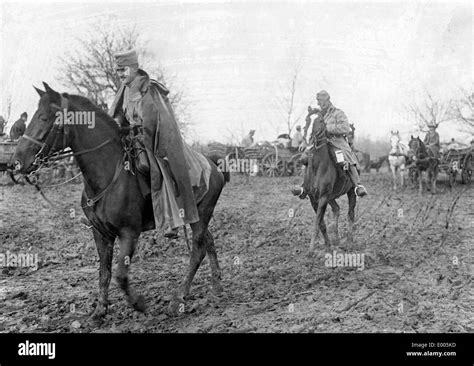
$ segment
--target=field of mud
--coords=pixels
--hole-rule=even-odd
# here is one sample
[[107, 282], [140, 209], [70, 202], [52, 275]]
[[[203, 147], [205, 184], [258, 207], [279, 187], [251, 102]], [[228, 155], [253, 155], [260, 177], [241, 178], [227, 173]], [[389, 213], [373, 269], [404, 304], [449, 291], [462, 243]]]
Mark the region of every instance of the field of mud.
[[[363, 174], [363, 181], [370, 195], [357, 201], [354, 244], [349, 246], [345, 239], [347, 198], [341, 197], [340, 244], [331, 248], [338, 254], [363, 254], [363, 262], [356, 266], [328, 266], [322, 241], [316, 255], [308, 255], [314, 213], [309, 202], [290, 196], [289, 187], [301, 181], [298, 177], [274, 178], [250, 177], [249, 181], [235, 174], [225, 187], [211, 223], [223, 277], [224, 292], [218, 297], [209, 290], [210, 267], [206, 258], [196, 276], [188, 299], [179, 317], [169, 317], [165, 312], [171, 295], [184, 275], [188, 254], [182, 230], [178, 240], [165, 240], [162, 232], [149, 232], [142, 234], [137, 252], [132, 262], [130, 280], [135, 289], [146, 296], [148, 309], [145, 313], [138, 313], [128, 306], [124, 296], [112, 280], [108, 313], [101, 328], [91, 328], [86, 319], [93, 309], [98, 292], [98, 257], [90, 229], [80, 222], [82, 213], [79, 205], [82, 184], [72, 184], [46, 190], [46, 195], [57, 206], [53, 209], [31, 186], [3, 185], [0, 192], [0, 253], [5, 257], [0, 271], [0, 332], [341, 332], [474, 332], [473, 279], [474, 186], [457, 185], [449, 190], [446, 177], [440, 176], [438, 193], [421, 195], [414, 189], [392, 190], [389, 174]], [[34, 266], [16, 266], [5, 259], [13, 254], [34, 259]], [[326, 218], [332, 239], [332, 213], [327, 213]]]

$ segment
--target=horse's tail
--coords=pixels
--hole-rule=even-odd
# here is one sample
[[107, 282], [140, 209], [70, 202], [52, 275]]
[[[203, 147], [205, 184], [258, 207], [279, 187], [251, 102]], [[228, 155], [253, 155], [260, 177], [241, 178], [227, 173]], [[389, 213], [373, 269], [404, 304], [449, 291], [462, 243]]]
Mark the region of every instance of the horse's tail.
[[207, 157], [217, 166], [218, 171], [219, 171], [223, 174], [225, 183], [230, 182], [230, 172], [228, 168], [226, 159], [219, 156], [215, 154], [212, 154]]

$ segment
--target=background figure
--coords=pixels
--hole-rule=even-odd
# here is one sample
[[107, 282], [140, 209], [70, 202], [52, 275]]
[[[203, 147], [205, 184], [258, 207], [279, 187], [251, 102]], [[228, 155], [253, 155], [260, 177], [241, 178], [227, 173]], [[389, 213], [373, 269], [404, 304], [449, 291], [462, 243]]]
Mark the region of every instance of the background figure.
[[6, 133], [4, 133], [4, 128], [6, 123], [4, 117], [2, 116], [0, 116], [0, 136], [2, 136]]
[[301, 131], [301, 126], [299, 125], [297, 126], [296, 127], [296, 131], [293, 136], [291, 140], [291, 147], [294, 148], [298, 148], [304, 140], [303, 135]]
[[256, 130], [250, 130], [247, 136], [242, 140], [241, 145], [246, 148], [252, 147], [255, 145], [253, 137], [254, 135]]
[[429, 126], [429, 130], [426, 135], [424, 141], [425, 145], [432, 151], [433, 155], [436, 159], [439, 159], [440, 142], [440, 138], [438, 133], [436, 131], [436, 125], [432, 124], [430, 125]]
[[20, 138], [25, 132], [26, 128], [27, 114], [26, 112], [23, 112], [20, 117], [20, 119], [15, 122], [12, 127], [10, 131], [10, 137], [12, 140], [16, 140]]

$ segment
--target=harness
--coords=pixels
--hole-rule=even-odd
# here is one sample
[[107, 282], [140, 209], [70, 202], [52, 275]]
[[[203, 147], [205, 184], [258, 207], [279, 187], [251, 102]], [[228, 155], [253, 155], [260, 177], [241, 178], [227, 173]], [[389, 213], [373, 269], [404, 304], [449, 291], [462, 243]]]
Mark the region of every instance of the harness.
[[[41, 147], [35, 156], [33, 164], [34, 170], [28, 174], [27, 181], [36, 187], [45, 198], [38, 184], [35, 174], [42, 166], [49, 166], [55, 161], [65, 159], [74, 156], [78, 156], [98, 150], [110, 143], [111, 139], [107, 140], [93, 148], [82, 150], [78, 152], [64, 152], [64, 148], [56, 151], [57, 141], [62, 137], [63, 142], [62, 146], [66, 146], [68, 140], [70, 128], [63, 123], [53, 123], [46, 135], [46, 140], [42, 142], [26, 134], [21, 137]], [[119, 160], [116, 167], [114, 177], [107, 187], [101, 192], [92, 198], [88, 198], [86, 192], [84, 191], [86, 199], [86, 206], [82, 207], [93, 207], [105, 194], [108, 190], [116, 181], [121, 171], [122, 162]], [[54, 104], [50, 105], [60, 111], [68, 109], [69, 103], [68, 99], [61, 95], [61, 106]]]

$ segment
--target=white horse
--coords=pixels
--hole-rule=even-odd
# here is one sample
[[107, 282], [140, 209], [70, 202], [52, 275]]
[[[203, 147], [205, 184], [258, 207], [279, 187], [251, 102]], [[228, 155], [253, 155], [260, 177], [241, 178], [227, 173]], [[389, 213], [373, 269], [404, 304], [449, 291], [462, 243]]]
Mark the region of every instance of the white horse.
[[394, 189], [397, 189], [397, 179], [396, 174], [398, 170], [400, 174], [401, 187], [405, 186], [404, 185], [404, 176], [406, 161], [406, 157], [409, 150], [407, 146], [400, 143], [399, 131], [391, 131], [391, 136], [390, 140], [391, 148], [388, 159], [393, 178]]

